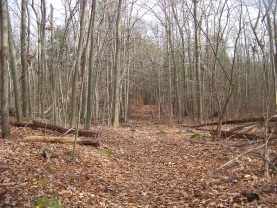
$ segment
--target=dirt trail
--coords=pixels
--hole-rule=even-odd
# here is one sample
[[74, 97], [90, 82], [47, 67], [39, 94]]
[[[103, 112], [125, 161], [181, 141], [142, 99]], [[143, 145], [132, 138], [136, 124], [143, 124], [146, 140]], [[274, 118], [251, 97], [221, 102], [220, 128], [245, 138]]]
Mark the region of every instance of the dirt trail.
[[133, 109], [132, 118], [132, 120], [139, 121], [154, 121], [152, 120], [156, 117], [158, 117], [158, 106], [156, 105], [144, 105], [140, 107], [138, 107], [135, 109]]
[[[137, 127], [135, 134], [135, 138], [131, 140], [127, 138], [123, 139], [121, 144], [116, 148], [122, 149], [124, 153], [123, 157], [130, 165], [130, 169], [126, 172], [120, 173], [123, 180], [121, 184], [125, 184], [122, 188], [122, 192], [129, 190], [131, 194], [128, 194], [129, 202], [145, 207], [145, 206], [149, 205], [161, 207], [167, 207], [172, 205], [185, 206], [192, 205], [193, 202], [189, 198], [194, 195], [194, 187], [199, 185], [198, 181], [200, 177], [203, 178], [207, 172], [212, 170], [212, 166], [200, 167], [196, 158], [201, 157], [201, 150], [193, 151], [192, 152], [193, 146], [189, 141], [185, 141], [180, 134], [178, 134], [177, 129], [171, 129], [168, 136], [159, 132], [164, 129], [159, 126], [155, 128], [151, 127]], [[200, 172], [204, 170], [204, 174]], [[118, 140], [115, 145], [119, 143]], [[203, 187], [199, 188], [200, 191]]]

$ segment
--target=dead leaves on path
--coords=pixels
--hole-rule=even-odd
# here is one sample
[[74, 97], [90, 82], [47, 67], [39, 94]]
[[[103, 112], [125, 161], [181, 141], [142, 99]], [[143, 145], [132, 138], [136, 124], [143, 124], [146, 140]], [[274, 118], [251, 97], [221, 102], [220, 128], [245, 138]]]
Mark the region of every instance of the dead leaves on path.
[[[203, 133], [201, 137], [191, 138], [192, 134], [184, 129], [159, 125], [138, 125], [134, 131], [130, 128], [122, 128], [116, 129], [104, 128], [100, 139], [102, 145], [99, 149], [85, 146], [77, 146], [77, 160], [75, 164], [71, 164], [69, 152], [73, 150], [70, 144], [22, 143], [21, 139], [26, 135], [53, 136], [59, 136], [55, 132], [36, 130], [32, 130], [25, 128], [12, 128], [13, 141], [0, 141], [0, 205], [6, 203], [16, 207], [34, 207], [36, 200], [43, 198], [59, 198], [64, 207], [256, 207], [260, 206], [275, 207], [277, 195], [276, 175], [268, 181], [262, 179], [262, 160], [259, 156], [262, 150], [257, 149], [241, 156], [232, 165], [213, 173], [216, 169], [247, 150], [248, 146], [235, 146], [242, 141], [234, 139], [214, 142]], [[41, 156], [41, 151], [45, 148], [53, 150], [58, 156], [47, 161]], [[249, 202], [245, 195], [245, 191], [258, 194], [260, 200]], [[271, 153], [275, 151], [272, 147], [276, 146], [276, 142], [270, 146]], [[166, 134], [160, 132], [166, 130]]]

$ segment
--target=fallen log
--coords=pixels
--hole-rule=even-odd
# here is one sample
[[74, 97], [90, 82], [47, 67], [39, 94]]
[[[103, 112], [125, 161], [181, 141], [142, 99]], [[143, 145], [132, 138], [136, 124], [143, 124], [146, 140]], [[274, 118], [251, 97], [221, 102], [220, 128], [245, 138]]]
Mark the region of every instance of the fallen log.
[[[242, 138], [250, 140], [263, 139], [264, 139], [264, 137], [253, 134], [243, 133], [239, 133], [231, 131], [221, 131], [221, 137], [225, 137], [225, 138], [229, 137]], [[215, 130], [208, 130], [211, 134], [212, 135], [217, 135], [217, 131]]]
[[[41, 128], [53, 130], [58, 132], [62, 134], [72, 134], [76, 133], [76, 129], [72, 128], [70, 129], [56, 125], [48, 123], [44, 123], [36, 120], [33, 120], [33, 123], [15, 122], [11, 123], [11, 125], [19, 127], [24, 127], [37, 128]], [[79, 130], [78, 132], [78, 136], [82, 136], [87, 137], [97, 138], [99, 134], [99, 132], [88, 130]]]
[[249, 123], [241, 126], [237, 126], [233, 128], [229, 129], [229, 131], [233, 131], [236, 132], [241, 131], [245, 128], [248, 127], [255, 126], [258, 124], [256, 123], [251, 123], [249, 124]]
[[[27, 137], [23, 137], [23, 142], [40, 142], [57, 143], [74, 143], [75, 137], [56, 137], [38, 136], [25, 136]], [[88, 145], [96, 147], [99, 147], [100, 145], [100, 144], [99, 140], [91, 138], [83, 138], [77, 137], [76, 142], [76, 144], [83, 145]]]
[[10, 122], [10, 125], [18, 127], [26, 127], [35, 128], [35, 125], [33, 123], [21, 122]]
[[[263, 122], [265, 121], [264, 117], [259, 117], [257, 118], [251, 118], [236, 120], [229, 120], [223, 121], [222, 120], [221, 125], [230, 124], [236, 124], [252, 122]], [[201, 124], [190, 126], [192, 128], [202, 127], [206, 126], [219, 125], [219, 123], [217, 122], [211, 122], [209, 123]], [[277, 121], [277, 117], [273, 116], [275, 117], [271, 117], [268, 121], [270, 122], [274, 122]], [[183, 125], [181, 126], [186, 127], [188, 126], [184, 126]]]

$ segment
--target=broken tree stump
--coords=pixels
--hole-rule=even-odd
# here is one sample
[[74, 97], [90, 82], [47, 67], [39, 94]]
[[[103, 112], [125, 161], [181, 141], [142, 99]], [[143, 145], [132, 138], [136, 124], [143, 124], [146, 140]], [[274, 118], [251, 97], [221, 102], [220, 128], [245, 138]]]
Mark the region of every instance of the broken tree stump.
[[[75, 137], [57, 137], [39, 136], [25, 136], [27, 137], [23, 137], [23, 142], [40, 142], [57, 143], [74, 143]], [[100, 144], [99, 140], [91, 138], [82, 138], [78, 137], [76, 140], [76, 143], [80, 145], [88, 145], [96, 147], [99, 147], [100, 145]]]

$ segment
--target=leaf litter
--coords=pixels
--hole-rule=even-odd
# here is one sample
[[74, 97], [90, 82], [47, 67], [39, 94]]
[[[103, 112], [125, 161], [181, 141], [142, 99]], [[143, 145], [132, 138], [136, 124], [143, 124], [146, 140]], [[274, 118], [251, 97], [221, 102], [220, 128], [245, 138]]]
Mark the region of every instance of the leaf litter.
[[[58, 199], [64, 207], [277, 207], [277, 180], [276, 173], [266, 180], [263, 177], [263, 161], [261, 157], [262, 149], [258, 148], [237, 158], [237, 156], [259, 144], [253, 144], [246, 146], [236, 146], [242, 139], [231, 139], [214, 141], [204, 132], [199, 132], [203, 136], [193, 138], [189, 130], [178, 126], [157, 124], [138, 124], [134, 129], [127, 127], [122, 127], [115, 129], [108, 127], [94, 127], [103, 132], [100, 137], [101, 145], [99, 149], [86, 146], [78, 145], [76, 149], [76, 162], [72, 164], [69, 152], [73, 150], [71, 144], [22, 143], [22, 137], [29, 135], [38, 135], [59, 136], [58, 132], [52, 132], [12, 126], [11, 133], [14, 139], [10, 141], [0, 140], [0, 206], [7, 203], [12, 207], [34, 207], [39, 200], [50, 199]], [[56, 153], [56, 157], [46, 160], [41, 154], [46, 147]], [[259, 200], [250, 201], [242, 194], [246, 191], [259, 195]], [[276, 140], [271, 140], [269, 148], [271, 153], [276, 153]], [[234, 159], [234, 161], [220, 169], [222, 165]], [[166, 128], [166, 134], [158, 133]]]

